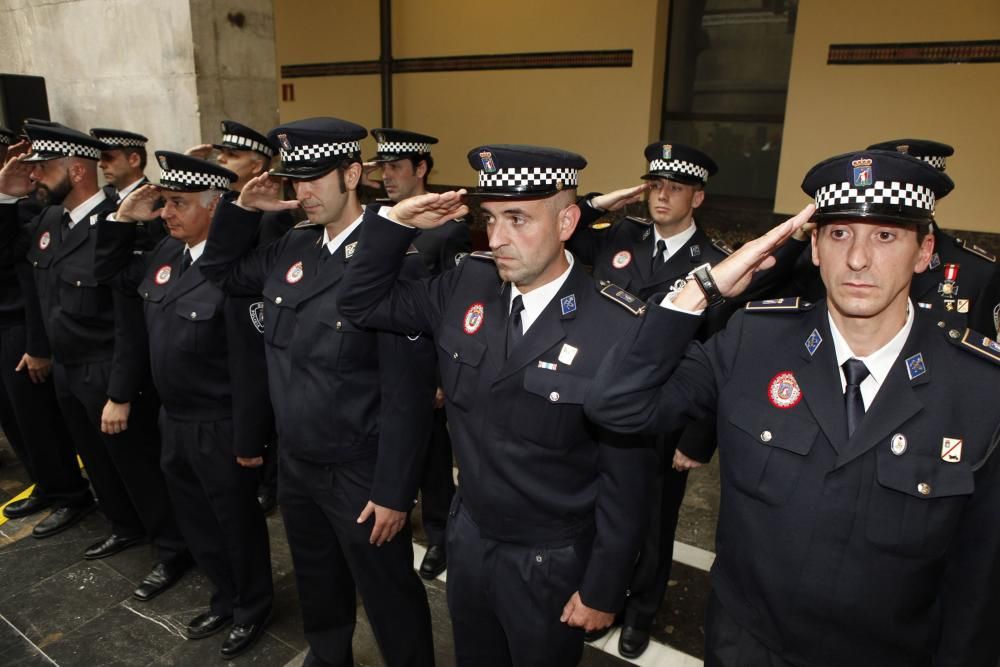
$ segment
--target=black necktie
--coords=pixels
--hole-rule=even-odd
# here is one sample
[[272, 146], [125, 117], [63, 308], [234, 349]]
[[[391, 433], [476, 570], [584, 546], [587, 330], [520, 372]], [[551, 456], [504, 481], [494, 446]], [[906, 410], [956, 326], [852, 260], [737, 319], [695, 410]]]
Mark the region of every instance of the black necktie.
[[65, 211], [63, 215], [61, 220], [60, 231], [60, 239], [64, 241], [70, 231], [70, 226], [71, 219], [69, 211]]
[[182, 261], [180, 269], [181, 276], [192, 264], [192, 260], [189, 248], [185, 247], [182, 254]]
[[521, 313], [524, 309], [524, 307], [521, 295], [516, 295], [513, 300], [507, 323], [506, 357], [509, 358], [514, 348], [523, 336], [522, 327]]
[[656, 246], [656, 250], [653, 256], [651, 264], [651, 272], [655, 271], [661, 264], [661, 258], [665, 258], [666, 244], [663, 239], [657, 241]]
[[848, 436], [851, 437], [861, 422], [865, 413], [865, 409], [860, 387], [861, 383], [869, 376], [869, 371], [863, 362], [855, 358], [850, 358], [843, 365], [843, 370], [846, 378], [845, 399], [845, 404], [847, 419]]

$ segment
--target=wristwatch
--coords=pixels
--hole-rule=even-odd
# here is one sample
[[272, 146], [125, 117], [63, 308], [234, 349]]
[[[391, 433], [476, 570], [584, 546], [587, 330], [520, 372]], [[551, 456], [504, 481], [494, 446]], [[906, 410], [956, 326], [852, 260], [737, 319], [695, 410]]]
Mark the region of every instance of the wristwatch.
[[704, 263], [691, 271], [688, 275], [688, 279], [694, 279], [706, 298], [708, 307], [718, 306], [724, 302], [725, 298], [719, 289], [710, 271], [711, 267], [710, 263]]

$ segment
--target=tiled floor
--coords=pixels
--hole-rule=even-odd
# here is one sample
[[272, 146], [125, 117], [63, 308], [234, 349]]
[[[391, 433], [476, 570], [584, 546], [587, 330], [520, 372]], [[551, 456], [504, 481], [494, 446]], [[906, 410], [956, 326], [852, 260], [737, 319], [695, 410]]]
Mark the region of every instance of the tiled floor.
[[[82, 549], [106, 534], [106, 521], [96, 512], [72, 529], [43, 541], [30, 537], [30, 528], [45, 514], [0, 525], [0, 666], [52, 665], [98, 667], [106, 665], [255, 665], [270, 666], [301, 665], [305, 649], [290, 556], [279, 514], [269, 518], [276, 599], [275, 618], [263, 640], [250, 653], [227, 663], [218, 656], [221, 635], [197, 642], [183, 638], [183, 627], [190, 618], [204, 610], [210, 592], [207, 580], [197, 571], [190, 572], [175, 588], [146, 604], [131, 599], [131, 592], [153, 563], [149, 546], [136, 547], [101, 561], [83, 561]], [[667, 599], [656, 620], [654, 642], [636, 664], [677, 667], [701, 664], [704, 607], [708, 589], [707, 571], [714, 534], [714, 515], [718, 502], [716, 470], [709, 468], [692, 475], [677, 537], [693, 547], [678, 549]], [[453, 665], [451, 629], [445, 602], [445, 577], [426, 584], [434, 626], [438, 666]], [[25, 489], [24, 472], [5, 443], [0, 440], [0, 504]], [[581, 665], [600, 666], [629, 664], [617, 655], [618, 630], [586, 649]], [[360, 604], [354, 656], [359, 665], [383, 665]], [[416, 528], [415, 561], [421, 559], [423, 534]]]

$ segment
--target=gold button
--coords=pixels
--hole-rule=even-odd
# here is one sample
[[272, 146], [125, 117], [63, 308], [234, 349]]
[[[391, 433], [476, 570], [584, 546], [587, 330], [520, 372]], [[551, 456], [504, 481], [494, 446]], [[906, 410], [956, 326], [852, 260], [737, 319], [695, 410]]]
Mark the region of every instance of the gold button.
[[939, 321], [938, 323], [938, 327], [940, 328], [944, 328], [946, 327], [946, 323], [943, 321]]
[[760, 433], [759, 439], [760, 437], [761, 442], [767, 443], [772, 440], [772, 434], [769, 430], [765, 430]]
[[962, 335], [959, 331], [955, 329], [951, 329], [948, 335], [953, 339], [957, 339]]
[[342, 329], [342, 323], [341, 321], [337, 321], [336, 324], [336, 328], [338, 331]]
[[549, 394], [549, 400], [552, 402], [558, 402], [560, 398], [560, 394], [558, 392], [554, 391]]
[[282, 302], [282, 297], [278, 296], [274, 300], [276, 304], [281, 304]]
[[193, 319], [194, 319], [197, 317], [197, 313], [194, 311], [193, 310], [190, 314], [190, 318]]
[[925, 482], [920, 482], [917, 486], [918, 493], [925, 496], [929, 495], [931, 492], [931, 486]]

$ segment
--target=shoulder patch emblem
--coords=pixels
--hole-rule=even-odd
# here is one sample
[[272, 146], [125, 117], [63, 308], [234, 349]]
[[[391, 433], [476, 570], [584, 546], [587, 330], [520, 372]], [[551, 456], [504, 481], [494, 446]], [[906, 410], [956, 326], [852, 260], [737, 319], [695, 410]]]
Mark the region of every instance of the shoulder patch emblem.
[[974, 244], [970, 243], [966, 240], [956, 238], [956, 243], [964, 250], [980, 257], [988, 262], [995, 263], [997, 259], [996, 256], [984, 249]]
[[294, 284], [298, 282], [303, 278], [304, 274], [303, 264], [302, 261], [297, 261], [287, 270], [285, 278], [287, 283]]
[[713, 239], [712, 244], [715, 248], [726, 255], [731, 255], [734, 251], [728, 244], [721, 240]]
[[474, 251], [467, 256], [474, 258], [486, 260], [493, 261], [493, 253], [490, 251]]
[[264, 305], [263, 300], [259, 302], [256, 302], [250, 305], [249, 310], [250, 321], [259, 333], [264, 333]]
[[484, 306], [480, 301], [469, 306], [465, 314], [463, 321], [463, 329], [466, 334], [473, 335], [480, 329], [484, 321]]
[[627, 250], [621, 250], [614, 255], [611, 262], [613, 268], [618, 269], [626, 268], [632, 262], [632, 254]]
[[168, 282], [171, 276], [171, 266], [167, 264], [160, 267], [156, 272], [154, 278], [154, 282], [158, 285], [162, 285]]
[[51, 242], [51, 233], [47, 230], [40, 235], [38, 242], [38, 246], [40, 250], [46, 250], [49, 246]]
[[977, 355], [991, 361], [996, 364], [1000, 365], [1000, 343], [970, 329], [965, 329], [964, 332], [952, 328], [948, 333], [949, 340], [963, 348], [971, 351]]
[[643, 314], [646, 310], [646, 306], [642, 299], [609, 282], [599, 282], [597, 286], [601, 294], [610, 299], [627, 310], [634, 315], [638, 316]]
[[813, 304], [798, 297], [791, 298], [782, 298], [748, 302], [745, 306], [745, 310], [749, 312], [788, 312], [803, 311], [811, 309]]
[[594, 223], [590, 225], [590, 229], [597, 231], [601, 231], [607, 229], [611, 227], [611, 223], [606, 221], [600, 221]]

